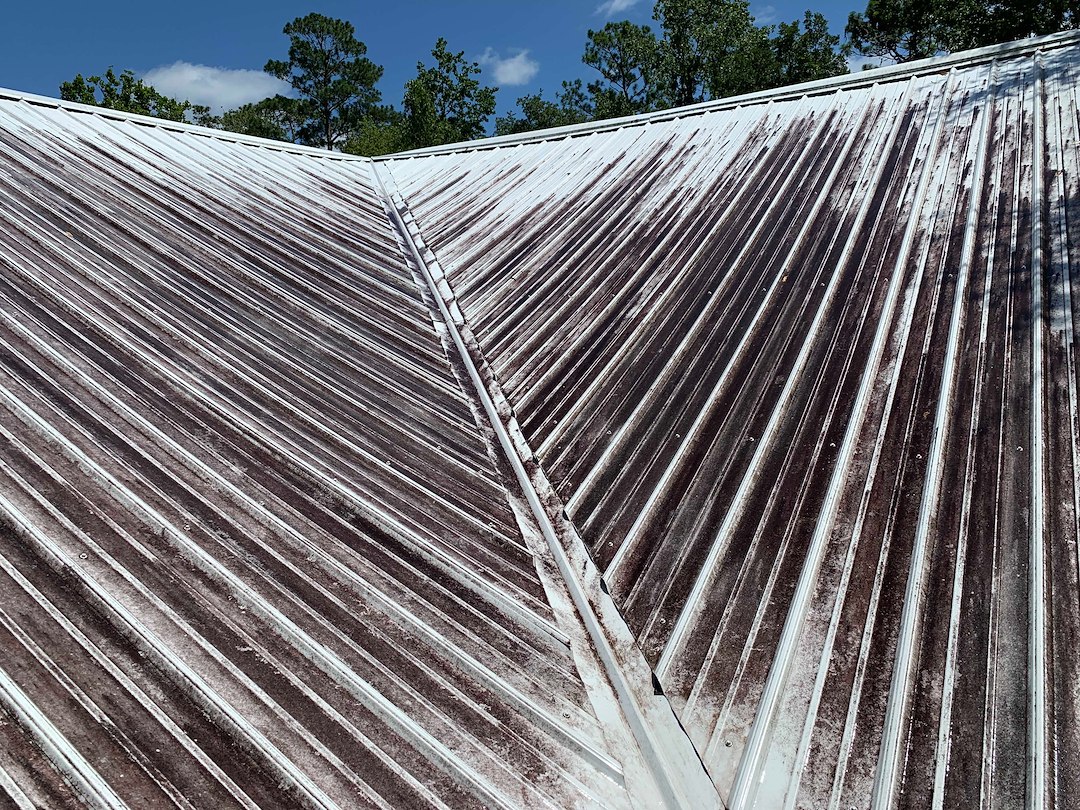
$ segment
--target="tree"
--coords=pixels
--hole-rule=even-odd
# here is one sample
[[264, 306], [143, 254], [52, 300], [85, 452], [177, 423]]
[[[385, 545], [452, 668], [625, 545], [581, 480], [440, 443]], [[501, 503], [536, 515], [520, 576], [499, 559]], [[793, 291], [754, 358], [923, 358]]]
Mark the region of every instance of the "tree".
[[222, 129], [252, 136], [292, 142], [297, 142], [301, 131], [308, 122], [301, 100], [278, 95], [258, 102], [246, 104], [223, 114], [220, 125]]
[[697, 103], [703, 101], [846, 73], [845, 49], [840, 48], [840, 37], [829, 34], [824, 16], [807, 11], [802, 22], [783, 23], [776, 28], [757, 26], [745, 0], [656, 0], [653, 17], [660, 25], [659, 40], [647, 26], [637, 26], [627, 21], [607, 24], [601, 31], [589, 31], [583, 62], [600, 72], [602, 79], [588, 84], [588, 105], [597, 119]]
[[813, 13], [808, 10], [805, 14], [802, 31], [798, 20], [791, 23], [780, 23], [772, 40], [772, 46], [776, 57], [777, 75], [774, 80], [775, 86], [782, 86], [844, 74], [848, 72], [844, 54], [840, 48], [840, 37], [829, 34], [827, 20], [819, 13]]
[[864, 55], [889, 58], [897, 62], [930, 57], [946, 52], [1001, 43], [1080, 27], [1080, 0], [869, 0], [865, 12], [850, 14], [846, 31], [852, 47]]
[[1080, 0], [999, 0], [986, 3], [985, 15], [975, 14], [973, 31], [967, 33], [959, 24], [955, 25], [961, 35], [968, 33], [968, 43], [953, 42], [954, 46], [978, 46], [1013, 41], [1035, 35], [1043, 35], [1080, 27]]
[[600, 72], [602, 80], [589, 83], [588, 88], [595, 116], [600, 119], [634, 114], [654, 109], [661, 91], [656, 82], [658, 63], [658, 43], [649, 26], [639, 26], [627, 21], [609, 23], [599, 31], [588, 30], [588, 40], [582, 62]]
[[564, 81], [556, 103], [542, 98], [542, 93], [523, 96], [517, 99], [517, 103], [524, 117], [518, 118], [512, 110], [506, 117], [496, 119], [495, 135], [507, 135], [581, 123], [593, 119], [593, 109], [584, 91], [581, 79], [571, 82]]
[[343, 140], [362, 118], [366, 117], [382, 98], [375, 86], [384, 70], [365, 57], [367, 47], [355, 38], [355, 27], [349, 22], [312, 13], [286, 24], [283, 31], [290, 39], [288, 61], [269, 60], [263, 70], [289, 83], [297, 93], [307, 120], [298, 133], [298, 139], [302, 142], [333, 149]]
[[411, 148], [407, 138], [407, 128], [404, 114], [390, 106], [379, 106], [360, 122], [350, 135], [342, 150], [348, 153], [369, 156], [376, 156], [405, 150]]
[[475, 77], [482, 72], [477, 62], [466, 62], [463, 52], [453, 53], [447, 50], [447, 40], [439, 38], [432, 52], [436, 65], [428, 67], [422, 61], [417, 64], [417, 77], [406, 83], [404, 101], [404, 116], [405, 140], [410, 149], [474, 139], [484, 134], [486, 122], [495, 111], [495, 94], [498, 88], [482, 87]]
[[773, 74], [767, 29], [758, 28], [749, 12], [747, 0], [658, 0], [654, 7], [654, 18], [660, 25], [662, 34], [658, 54], [660, 77], [669, 106], [680, 106], [763, 88], [762, 77]]
[[151, 86], [136, 78], [132, 70], [124, 70], [118, 76], [110, 66], [103, 76], [91, 76], [87, 78], [78, 73], [72, 81], [60, 84], [60, 99], [106, 108], [176, 121], [190, 120], [201, 125], [213, 125], [217, 122], [206, 106], [193, 104], [186, 100], [179, 100], [163, 95]]
[[845, 31], [853, 48], [865, 56], [884, 57], [900, 62], [931, 57], [949, 49], [949, 44], [954, 35], [948, 21], [950, 13], [945, 6], [953, 0], [870, 0], [864, 13], [851, 12]]

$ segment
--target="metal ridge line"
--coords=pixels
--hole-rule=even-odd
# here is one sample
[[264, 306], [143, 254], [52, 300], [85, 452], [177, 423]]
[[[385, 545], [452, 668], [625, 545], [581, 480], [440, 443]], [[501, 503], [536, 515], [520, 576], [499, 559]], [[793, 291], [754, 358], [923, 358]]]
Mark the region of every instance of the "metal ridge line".
[[1046, 639], [1044, 525], [1043, 480], [1044, 465], [1043, 404], [1043, 364], [1042, 247], [1043, 219], [1042, 215], [1043, 127], [1045, 78], [1042, 54], [1040, 50], [1033, 57], [1032, 154], [1032, 179], [1031, 198], [1032, 214], [1031, 257], [1032, 323], [1031, 506], [1029, 605], [1028, 696], [1028, 744], [1027, 805], [1032, 808], [1046, 807], [1046, 706], [1045, 693]]
[[[435, 302], [447, 332], [467, 372], [489, 423], [514, 474], [560, 572], [573, 602], [617, 700], [619, 708], [650, 774], [660, 800], [668, 807], [699, 807], [706, 796], [713, 807], [723, 806], [719, 795], [689, 738], [677, 721], [667, 699], [663, 699], [681, 741], [683, 752], [670, 750], [671, 739], [661, 739], [635, 695], [635, 688], [619, 661], [606, 632], [603, 621], [575, 571], [567, 550], [560, 540], [552, 519], [522, 459], [522, 453], [529, 449], [519, 430], [512, 438], [495, 402], [497, 396], [508, 410], [510, 408], [493, 377], [490, 390], [462, 335], [462, 328], [468, 328], [436, 261], [425, 258], [394, 197], [388, 188], [383, 174], [374, 163], [371, 168], [389, 218], [399, 232]], [[668, 753], [678, 757], [685, 752], [694, 752], [681, 758], [694, 770], [673, 774]], [[432, 270], [432, 263], [440, 272], [438, 280]], [[404, 199], [398, 196], [403, 208], [408, 209]], [[629, 630], [624, 626], [621, 631], [628, 636]], [[642, 656], [635, 643], [633, 651]], [[451, 298], [452, 310], [444, 295]]]
[[853, 89], [932, 72], [943, 72], [951, 67], [963, 64], [967, 66], [1028, 52], [1039, 53], [1080, 41], [1080, 31], [1071, 30], [863, 71], [669, 109], [512, 135], [496, 136], [378, 156], [362, 156], [259, 137], [54, 98], [47, 96], [0, 87], [0, 101], [21, 102], [153, 127], [245, 145], [262, 147], [278, 151], [346, 162], [376, 163], [481, 150], [559, 139], [679, 119], [746, 105], [827, 93], [839, 89]]
[[93, 115], [109, 120], [126, 122], [244, 145], [268, 148], [275, 151], [306, 155], [312, 157], [353, 162], [370, 162], [372, 158], [284, 141], [253, 136], [221, 129], [216, 129], [180, 121], [176, 121], [54, 98], [0, 87], [0, 101], [19, 102], [77, 113]]
[[528, 132], [412, 150], [370, 158], [376, 163], [475, 151], [560, 139], [685, 118], [747, 105], [824, 94], [840, 89], [858, 89], [884, 82], [934, 73], [944, 73], [957, 66], [967, 67], [1003, 58], [1068, 46], [1080, 40], [1080, 31], [1071, 30], [1053, 34], [989, 46], [822, 79], [652, 112]]

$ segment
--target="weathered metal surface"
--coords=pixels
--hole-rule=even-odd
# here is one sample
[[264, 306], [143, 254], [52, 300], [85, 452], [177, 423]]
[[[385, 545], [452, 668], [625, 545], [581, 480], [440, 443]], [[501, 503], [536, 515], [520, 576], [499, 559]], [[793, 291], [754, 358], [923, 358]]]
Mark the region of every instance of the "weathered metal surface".
[[986, 52], [889, 72], [878, 84], [859, 76], [801, 95], [788, 91], [648, 121], [389, 160], [377, 166], [396, 183], [532, 448], [604, 573], [607, 584], [723, 795], [736, 807], [1075, 806], [1080, 803], [1078, 511], [1078, 399], [1071, 273], [1080, 257], [1080, 43], [1066, 34], [996, 57]]
[[366, 162], [271, 147], [6, 97], [0, 100], [0, 795], [18, 807], [623, 806], [642, 781], [636, 753], [578, 616], [503, 456], [490, 444], [470, 382], [447, 357], [443, 325], [392, 227]]

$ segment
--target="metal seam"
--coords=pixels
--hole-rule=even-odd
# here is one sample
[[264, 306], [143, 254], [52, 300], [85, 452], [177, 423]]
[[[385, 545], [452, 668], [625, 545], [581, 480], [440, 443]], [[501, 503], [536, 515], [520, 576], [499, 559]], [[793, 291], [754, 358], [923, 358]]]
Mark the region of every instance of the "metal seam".
[[386, 182], [383, 174], [374, 163], [372, 170], [389, 217], [402, 236], [429, 287], [447, 331], [468, 373], [490, 424], [516, 476], [530, 508], [549, 547], [600, 661], [614, 689], [619, 705], [665, 804], [672, 807], [685, 806], [684, 787], [664, 763], [661, 741], [657, 740], [650, 722], [635, 700], [632, 687], [618, 662], [591, 601], [571, 565], [569, 557], [558, 537], [551, 519], [521, 458], [521, 450], [508, 430], [461, 333], [464, 319], [455, 302], [452, 309], [443, 296], [450, 291], [440, 269], [439, 282], [419, 249]]
[[1034, 59], [1033, 115], [1032, 138], [1033, 147], [1031, 203], [1032, 209], [1031, 278], [1032, 300], [1032, 366], [1031, 461], [1032, 489], [1030, 549], [1028, 684], [1028, 807], [1043, 808], [1046, 802], [1046, 742], [1045, 669], [1046, 661], [1045, 638], [1045, 583], [1043, 473], [1044, 458], [1043, 411], [1043, 339], [1042, 275], [1043, 266], [1042, 243], [1042, 194], [1043, 149], [1042, 140], [1044, 105], [1044, 67], [1041, 52], [1036, 52]]

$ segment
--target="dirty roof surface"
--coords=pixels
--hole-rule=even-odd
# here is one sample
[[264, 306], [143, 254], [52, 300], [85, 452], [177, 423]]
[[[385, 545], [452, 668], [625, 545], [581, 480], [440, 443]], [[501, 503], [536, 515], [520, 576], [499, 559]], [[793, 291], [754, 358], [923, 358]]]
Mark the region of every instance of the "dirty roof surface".
[[996, 52], [986, 51], [808, 89], [784, 91], [640, 120], [393, 159], [382, 164], [407, 202], [537, 459], [592, 553], [609, 589], [725, 800], [735, 807], [1073, 806], [1080, 802], [1078, 516], [1078, 401], [1071, 273], [1080, 258], [1080, 44], [1073, 33]]
[[640, 118], [434, 150], [370, 162], [0, 92], [0, 795], [16, 806], [540, 806], [923, 807], [1080, 805], [1077, 680], [1080, 676], [1080, 439], [1071, 272], [1080, 259], [1080, 36], [1069, 34]]
[[9, 98], [0, 102], [0, 750], [0, 787], [18, 806], [193, 807], [626, 806], [626, 769], [640, 770], [580, 625], [506, 462], [493, 447], [467, 379], [448, 357], [444, 329], [386, 211], [368, 163], [289, 152]]

